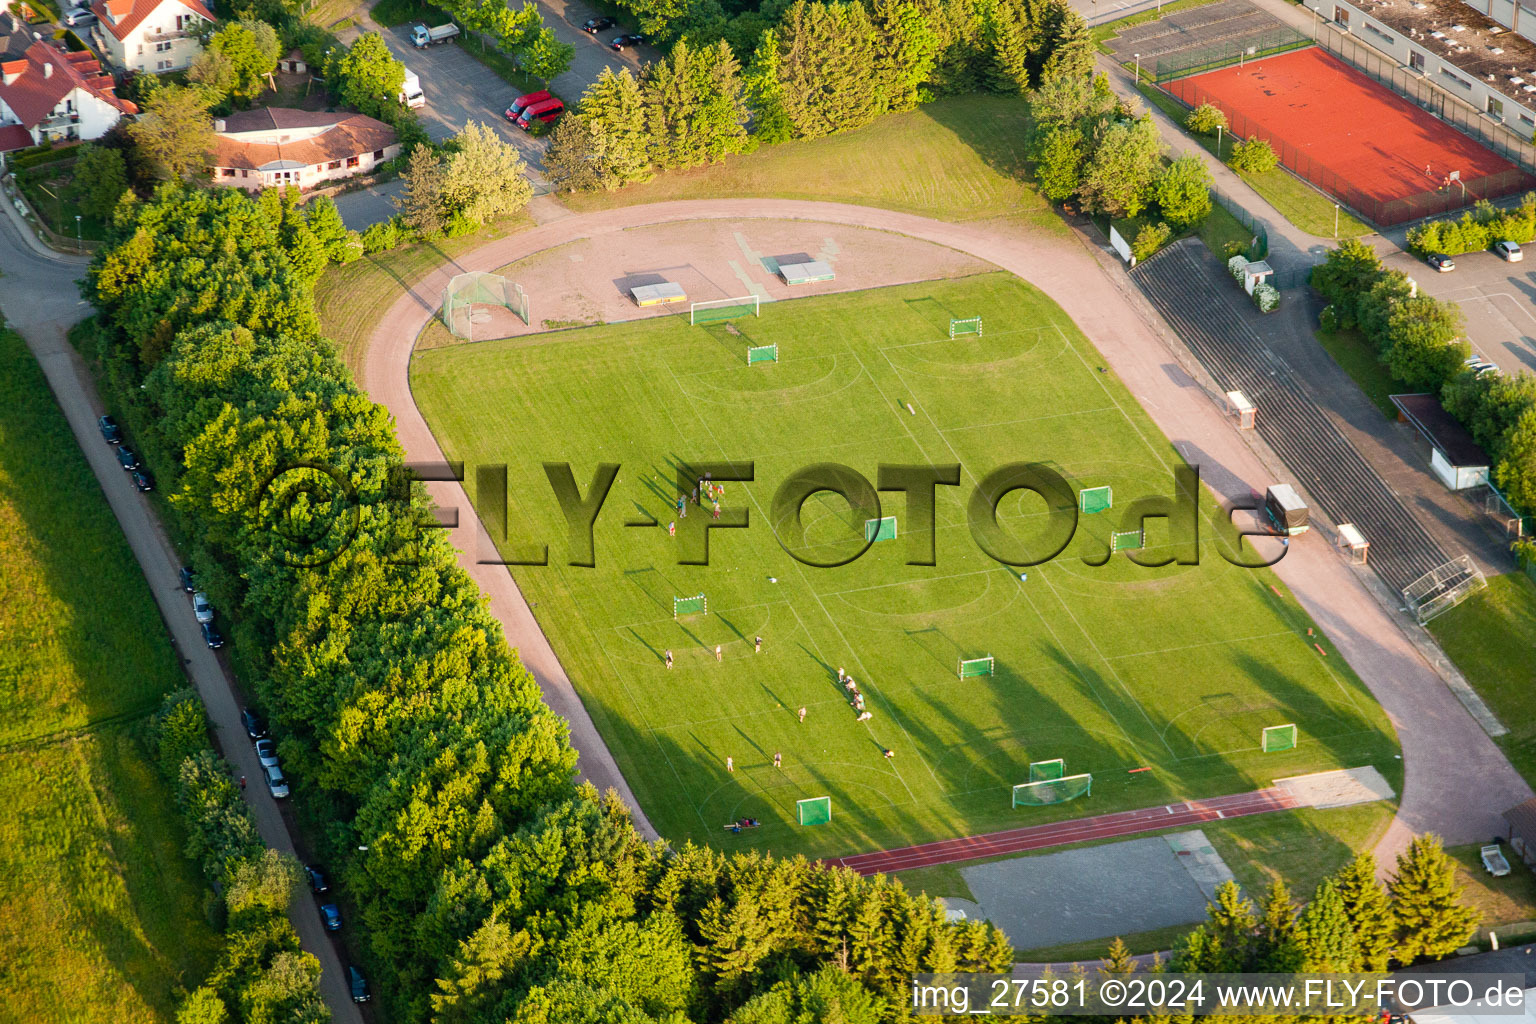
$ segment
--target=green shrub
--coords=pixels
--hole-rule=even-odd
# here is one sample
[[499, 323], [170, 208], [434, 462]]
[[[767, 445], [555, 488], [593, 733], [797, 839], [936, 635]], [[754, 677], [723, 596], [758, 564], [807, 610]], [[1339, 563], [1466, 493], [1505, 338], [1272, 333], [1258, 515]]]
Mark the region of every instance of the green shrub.
[[1225, 113], [1214, 105], [1207, 103], [1195, 107], [1187, 116], [1185, 120], [1185, 126], [1191, 133], [1206, 135], [1213, 134], [1219, 128], [1228, 128], [1228, 122]]
[[1319, 329], [1326, 333], [1336, 333], [1340, 327], [1337, 313], [1332, 303], [1322, 309], [1319, 315]]
[[362, 234], [362, 246], [364, 252], [371, 255], [391, 250], [399, 246], [402, 240], [398, 217], [393, 217], [388, 220], [370, 225]]
[[1268, 140], [1257, 138], [1236, 144], [1228, 161], [1232, 169], [1253, 174], [1261, 174], [1274, 169], [1278, 164], [1278, 160]]
[[1422, 257], [1434, 253], [1457, 254], [1480, 251], [1501, 240], [1508, 240], [1523, 244], [1536, 239], [1536, 194], [1527, 194], [1519, 206], [1508, 210], [1497, 209], [1484, 200], [1455, 220], [1431, 221], [1411, 228], [1407, 234], [1408, 249]]
[[1149, 223], [1142, 226], [1136, 235], [1131, 247], [1133, 257], [1139, 261], [1147, 259], [1167, 243], [1173, 232], [1167, 223], [1159, 222], [1154, 225]]

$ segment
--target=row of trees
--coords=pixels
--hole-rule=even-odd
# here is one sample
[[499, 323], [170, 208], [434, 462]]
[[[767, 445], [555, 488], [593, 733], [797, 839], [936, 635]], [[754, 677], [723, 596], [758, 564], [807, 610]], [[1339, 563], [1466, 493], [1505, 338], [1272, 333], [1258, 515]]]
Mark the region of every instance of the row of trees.
[[783, 1022], [792, 1013], [871, 1024], [894, 1013], [912, 971], [1005, 970], [1012, 953], [1002, 934], [986, 923], [947, 924], [940, 906], [893, 883], [807, 863], [644, 842], [617, 801], [574, 783], [576, 754], [441, 531], [430, 529], [430, 504], [420, 486], [403, 487], [402, 456], [386, 411], [366, 399], [319, 332], [310, 293], [327, 251], [304, 210], [285, 200], [164, 185], [147, 201], [118, 207], [118, 243], [96, 256], [85, 291], [98, 308], [93, 345], [115, 408], [140, 440], [208, 591], [233, 616], [232, 647], [270, 717], [299, 804], [326, 827], [317, 839], [356, 908], [357, 932], [392, 1018], [406, 1021]]
[[[605, 70], [557, 128], [545, 163], [555, 186], [567, 190], [614, 188], [645, 178], [654, 170], [703, 165], [763, 143], [824, 136], [863, 127], [882, 114], [909, 110], [933, 94], [947, 46], [955, 45], [919, 0], [890, 0], [813, 2], [794, 0], [762, 27], [745, 54], [723, 37], [701, 38], [692, 33], [675, 44], [664, 59], [648, 64], [637, 79], [628, 71]], [[1003, 0], [973, 13], [976, 23], [968, 42], [979, 72], [966, 78], [967, 85], [1020, 94], [1040, 82], [1088, 79], [1096, 51], [1085, 21], [1062, 0], [1031, 4]]]
[[1527, 193], [1516, 208], [1508, 209], [1498, 208], [1487, 200], [1480, 200], [1457, 220], [1441, 220], [1429, 221], [1410, 228], [1407, 233], [1408, 249], [1421, 256], [1439, 253], [1451, 255], [1485, 250], [1498, 241], [1508, 240], [1523, 244], [1536, 239], [1536, 193]]
[[1208, 907], [1208, 921], [1185, 937], [1171, 960], [1176, 971], [1224, 973], [1380, 972], [1392, 965], [1446, 957], [1469, 942], [1478, 922], [1479, 912], [1462, 902], [1455, 864], [1444, 852], [1437, 836], [1419, 836], [1398, 856], [1395, 873], [1386, 887], [1378, 881], [1376, 860], [1366, 852], [1321, 881], [1305, 906], [1299, 909], [1286, 883], [1277, 879], [1258, 903], [1244, 896], [1233, 881], [1223, 884]]
[[150, 721], [147, 738], [161, 773], [172, 785], [188, 838], [186, 851], [220, 895], [216, 909], [226, 938], [211, 975], [188, 993], [177, 1013], [177, 1024], [225, 1024], [235, 1011], [246, 1024], [283, 1021], [295, 1024], [324, 1024], [331, 1016], [319, 993], [320, 964], [314, 956], [303, 951], [286, 911], [298, 881], [298, 864], [263, 845], [227, 763], [218, 757], [210, 744], [203, 705], [189, 689], [170, 694]]
[[1386, 268], [1371, 247], [1352, 239], [1329, 253], [1326, 262], [1313, 269], [1311, 283], [1329, 303], [1320, 316], [1324, 330], [1358, 329], [1374, 346], [1391, 375], [1409, 389], [1438, 393], [1448, 411], [1462, 422], [1490, 457], [1494, 482], [1516, 507], [1527, 514], [1536, 513], [1536, 378], [1524, 370], [1516, 374], [1477, 374], [1464, 365], [1470, 349], [1463, 336], [1463, 319], [1459, 306], [1418, 293], [1405, 273]]

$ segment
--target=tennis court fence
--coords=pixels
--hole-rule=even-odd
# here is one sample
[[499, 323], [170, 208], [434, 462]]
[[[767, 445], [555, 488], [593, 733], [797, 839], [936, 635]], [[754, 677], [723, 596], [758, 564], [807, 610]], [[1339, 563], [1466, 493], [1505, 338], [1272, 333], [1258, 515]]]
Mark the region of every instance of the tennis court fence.
[[1160, 86], [1190, 110], [1206, 102], [1220, 108], [1228, 118], [1231, 135], [1244, 140], [1262, 138], [1269, 141], [1282, 166], [1337, 199], [1341, 204], [1377, 226], [1392, 226], [1469, 207], [1481, 199], [1495, 199], [1536, 186], [1536, 178], [1519, 168], [1451, 183], [1408, 196], [1384, 199], [1366, 193], [1353, 184], [1349, 176], [1321, 162], [1265, 124], [1236, 110], [1193, 80], [1178, 80]]
[[1159, 84], [1175, 79], [1197, 75], [1257, 59], [1311, 46], [1314, 41], [1307, 35], [1287, 25], [1185, 49], [1157, 58], [1152, 80]]

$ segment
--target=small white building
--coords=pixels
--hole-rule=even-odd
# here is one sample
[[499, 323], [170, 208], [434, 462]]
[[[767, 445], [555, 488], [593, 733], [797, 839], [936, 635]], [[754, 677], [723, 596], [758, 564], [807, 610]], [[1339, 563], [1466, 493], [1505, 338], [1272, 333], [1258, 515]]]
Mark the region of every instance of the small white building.
[[15, 48], [0, 63], [0, 152], [8, 152], [48, 142], [95, 139], [106, 133], [123, 115], [137, 113], [136, 105], [115, 95], [113, 77], [103, 74], [97, 59], [90, 52], [66, 52], [38, 39], [15, 56]]
[[95, 0], [91, 9], [99, 20], [91, 32], [91, 41], [113, 66], [125, 70], [159, 74], [189, 68], [202, 51], [201, 33], [214, 22], [214, 16], [200, 0]]
[[324, 113], [285, 108], [265, 108], [239, 112], [215, 121], [216, 147], [210, 157], [212, 183], [258, 191], [265, 187], [294, 185], [303, 189], [328, 181], [370, 172], [380, 164], [399, 155], [401, 148], [396, 131], [382, 122], [356, 113], [342, 112]]

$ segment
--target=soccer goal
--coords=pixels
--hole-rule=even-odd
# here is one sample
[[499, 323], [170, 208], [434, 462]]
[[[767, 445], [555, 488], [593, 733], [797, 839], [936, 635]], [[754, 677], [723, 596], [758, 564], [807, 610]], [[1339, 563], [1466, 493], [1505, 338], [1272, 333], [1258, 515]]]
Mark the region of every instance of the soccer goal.
[[1014, 785], [1012, 792], [1012, 807], [1017, 808], [1023, 806], [1044, 806], [1068, 801], [1091, 795], [1092, 776], [1089, 772], [1055, 779], [1047, 779]]
[[1140, 549], [1144, 547], [1145, 541], [1145, 534], [1144, 529], [1129, 531], [1112, 531], [1111, 536], [1111, 552]]
[[960, 679], [972, 677], [989, 676], [994, 674], [995, 663], [992, 655], [968, 659], [961, 659], [958, 664], [957, 674]]
[[1261, 741], [1263, 753], [1277, 752], [1294, 749], [1298, 742], [1298, 731], [1295, 723], [1275, 726], [1265, 727], [1262, 732]]
[[690, 597], [674, 597], [674, 618], [684, 615], [707, 614], [707, 598], [705, 594], [701, 593]]
[[697, 324], [730, 320], [748, 316], [760, 316], [760, 301], [758, 295], [749, 295], [735, 298], [699, 301], [690, 304], [690, 324]]
[[1065, 776], [1064, 765], [1064, 759], [1059, 758], [1050, 760], [1029, 763], [1029, 777], [1031, 783], [1060, 780]]
[[501, 306], [511, 311], [526, 325], [531, 324], [528, 299], [520, 285], [499, 275], [487, 272], [470, 272], [454, 276], [445, 288], [442, 307], [442, 318], [446, 327], [457, 337], [474, 340], [476, 324], [488, 321], [491, 315], [487, 310], [475, 311], [474, 306]]
[[982, 317], [951, 319], [950, 324], [950, 339], [965, 335], [971, 335], [982, 336]]
[[1084, 514], [1094, 514], [1113, 508], [1112, 487], [1108, 485], [1085, 488], [1079, 493], [1079, 502], [1080, 512]]
[[800, 825], [805, 826], [812, 826], [830, 823], [832, 816], [831, 802], [829, 795], [797, 800], [797, 818]]
[[895, 516], [890, 516], [877, 519], [866, 520], [864, 530], [866, 543], [872, 543], [877, 541], [894, 540], [898, 537], [897, 520]]
[[747, 365], [769, 362], [774, 363], [778, 362], [778, 345], [774, 344], [759, 346], [748, 346], [747, 351]]

